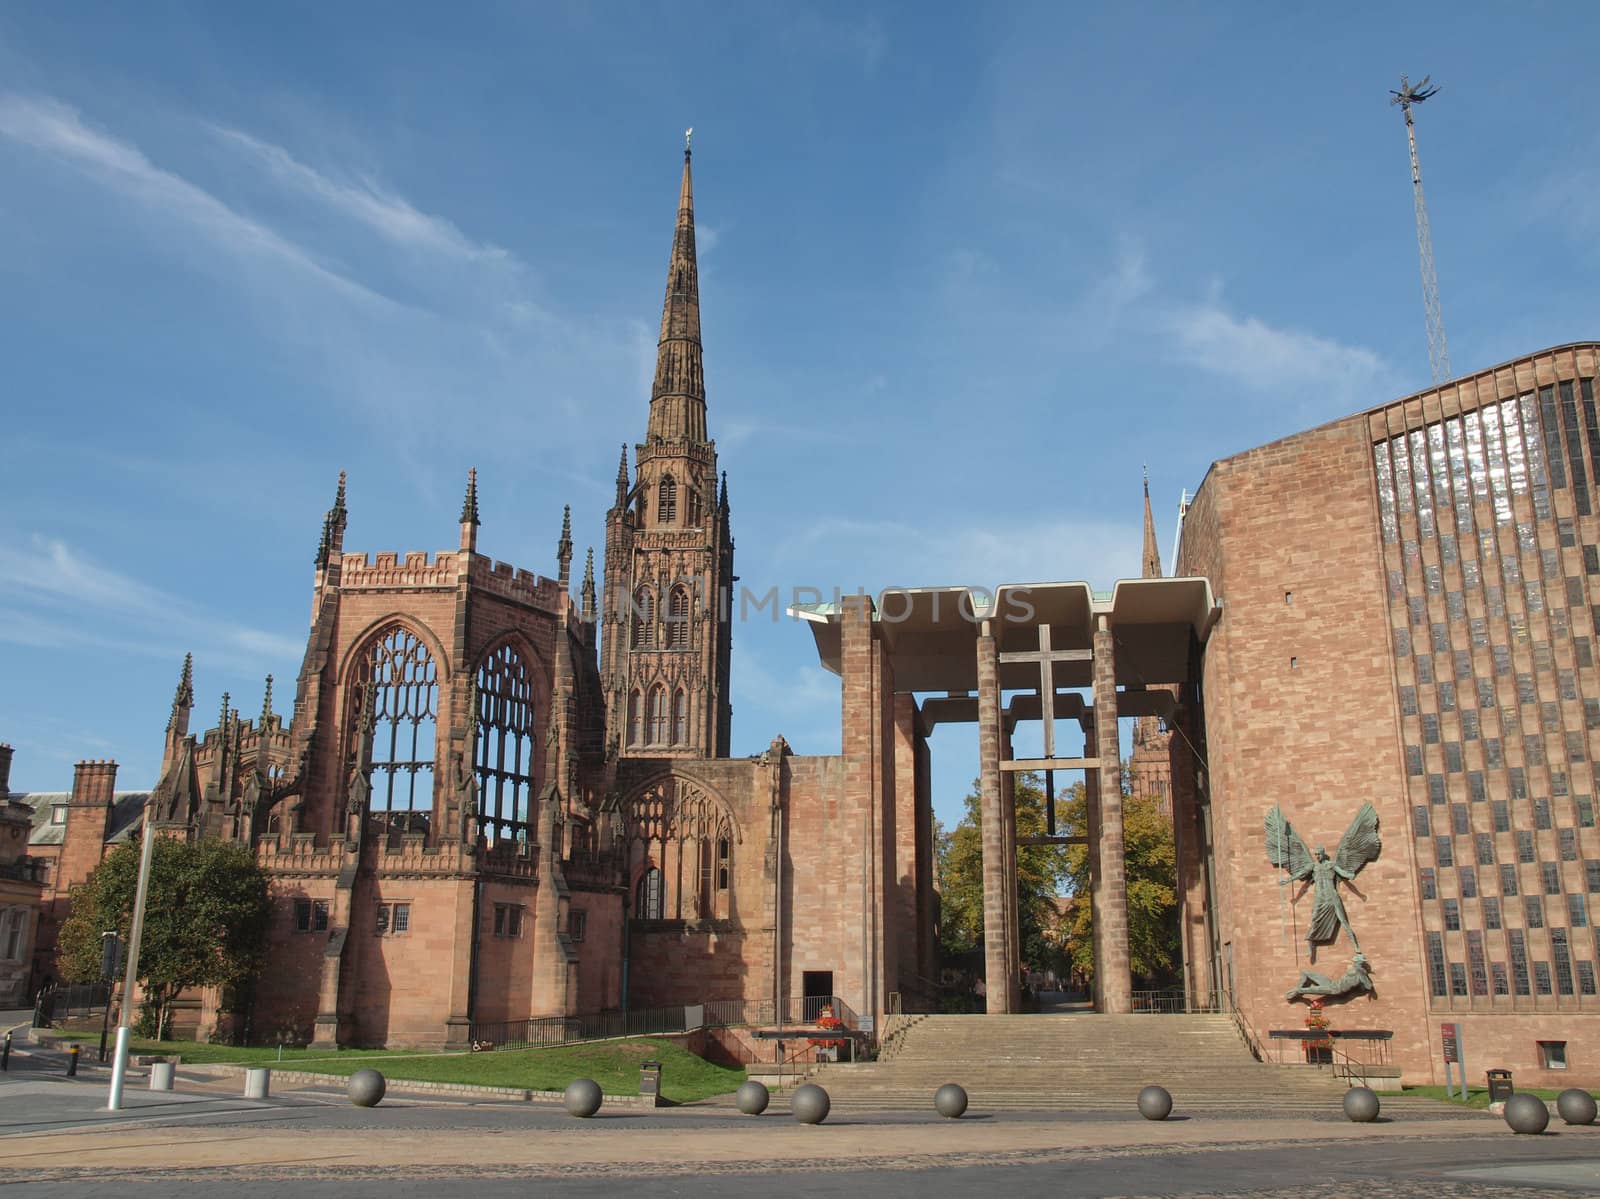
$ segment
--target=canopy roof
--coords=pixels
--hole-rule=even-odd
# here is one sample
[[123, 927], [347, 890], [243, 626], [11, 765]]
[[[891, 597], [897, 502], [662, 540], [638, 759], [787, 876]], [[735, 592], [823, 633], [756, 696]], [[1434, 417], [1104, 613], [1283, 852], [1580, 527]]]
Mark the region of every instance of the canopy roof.
[[[1134, 687], [1188, 681], [1190, 666], [1190, 634], [1203, 643], [1222, 610], [1205, 577], [1118, 580], [1109, 592], [1095, 592], [1085, 581], [1002, 585], [992, 594], [963, 586], [890, 590], [870, 599], [875, 630], [890, 654], [896, 692], [967, 692], [977, 689], [976, 641], [988, 621], [1002, 653], [1036, 650], [1039, 625], [1049, 624], [1053, 650], [1090, 649], [1096, 617], [1107, 616], [1116, 641], [1117, 684]], [[842, 602], [791, 606], [788, 613], [809, 623], [823, 667], [840, 674]], [[1033, 662], [1002, 663], [999, 678], [1003, 691], [1038, 687], [1039, 667]], [[1059, 661], [1054, 668], [1057, 687], [1089, 687], [1093, 681], [1091, 661]]]

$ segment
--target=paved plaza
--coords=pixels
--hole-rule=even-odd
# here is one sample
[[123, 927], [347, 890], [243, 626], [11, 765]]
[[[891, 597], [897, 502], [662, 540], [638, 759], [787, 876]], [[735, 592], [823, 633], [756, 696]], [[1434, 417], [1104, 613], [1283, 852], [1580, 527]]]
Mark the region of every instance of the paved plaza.
[[240, 1081], [180, 1073], [176, 1092], [151, 1093], [142, 1077], [132, 1079], [122, 1113], [105, 1112], [106, 1072], [87, 1064], [80, 1080], [66, 1080], [54, 1055], [26, 1052], [0, 1080], [0, 1167], [9, 1195], [212, 1195], [392, 1196], [414, 1194], [528, 1195], [530, 1180], [564, 1195], [874, 1195], [963, 1196], [986, 1192], [1185, 1197], [1248, 1195], [1294, 1199], [1592, 1195], [1600, 1191], [1600, 1128], [1569, 1128], [1558, 1121], [1541, 1137], [1514, 1137], [1498, 1118], [1419, 1100], [1386, 1101], [1385, 1119], [1377, 1125], [1351, 1125], [1335, 1107], [1324, 1115], [1187, 1111], [1179, 1095], [1173, 1120], [1155, 1124], [1137, 1117], [1131, 1096], [1111, 1099], [1102, 1113], [985, 1112], [979, 1103], [960, 1121], [943, 1121], [930, 1111], [834, 1114], [820, 1127], [799, 1126], [780, 1096], [763, 1118], [740, 1117], [726, 1100], [655, 1111], [606, 1111], [586, 1122], [538, 1104], [444, 1100], [392, 1094], [377, 1109], [357, 1109], [333, 1089], [284, 1089], [266, 1103], [242, 1099]]

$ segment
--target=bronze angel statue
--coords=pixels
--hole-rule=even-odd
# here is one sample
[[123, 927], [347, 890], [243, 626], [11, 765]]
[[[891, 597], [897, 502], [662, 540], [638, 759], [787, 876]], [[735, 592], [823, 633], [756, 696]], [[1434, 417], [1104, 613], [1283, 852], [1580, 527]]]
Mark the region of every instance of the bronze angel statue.
[[1272, 864], [1289, 872], [1287, 878], [1280, 880], [1279, 886], [1310, 880], [1313, 891], [1313, 910], [1306, 938], [1310, 959], [1314, 962], [1316, 944], [1334, 941], [1342, 927], [1356, 953], [1361, 951], [1338, 889], [1339, 881], [1350, 883], [1365, 865], [1377, 857], [1381, 849], [1378, 812], [1370, 802], [1363, 804], [1331, 859], [1320, 844], [1313, 853], [1276, 806], [1267, 813], [1265, 824], [1268, 857]]

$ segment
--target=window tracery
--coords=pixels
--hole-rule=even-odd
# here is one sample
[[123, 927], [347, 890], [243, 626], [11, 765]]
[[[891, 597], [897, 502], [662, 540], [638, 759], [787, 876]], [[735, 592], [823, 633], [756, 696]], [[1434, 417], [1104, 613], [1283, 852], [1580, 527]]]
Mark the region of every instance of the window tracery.
[[672, 740], [675, 745], [686, 745], [688, 741], [687, 720], [687, 698], [683, 689], [679, 688], [674, 694], [672, 704]]
[[680, 584], [672, 589], [669, 597], [666, 634], [667, 646], [670, 650], [679, 651], [688, 650], [690, 641], [690, 595], [687, 587]]
[[[731, 916], [732, 848], [743, 836], [727, 804], [687, 779], [662, 778], [635, 795], [624, 808], [631, 860], [646, 871], [636, 895], [635, 916], [642, 919], [727, 919]], [[642, 882], [652, 869], [659, 876], [660, 908], [646, 908]], [[643, 914], [656, 909], [660, 915]]]
[[353, 690], [352, 725], [363, 705], [371, 705], [370, 809], [375, 813], [416, 813], [422, 832], [432, 811], [435, 764], [437, 690], [436, 664], [423, 641], [404, 625], [394, 625], [375, 637], [360, 661]]
[[477, 676], [477, 716], [479, 723], [475, 768], [479, 778], [479, 825], [490, 842], [503, 838], [524, 842], [532, 839], [531, 804], [535, 789], [535, 715], [533, 678], [526, 663], [511, 643], [502, 643], [482, 663]]
[[669, 731], [668, 725], [667, 694], [664, 685], [658, 683], [651, 690], [649, 696], [649, 742], [654, 745], [667, 743]]
[[676, 519], [677, 499], [677, 487], [676, 482], [672, 475], [668, 474], [662, 478], [658, 488], [658, 523], [665, 524], [671, 523]]
[[648, 586], [639, 588], [635, 593], [631, 617], [631, 647], [636, 649], [654, 647], [655, 603], [654, 594]]

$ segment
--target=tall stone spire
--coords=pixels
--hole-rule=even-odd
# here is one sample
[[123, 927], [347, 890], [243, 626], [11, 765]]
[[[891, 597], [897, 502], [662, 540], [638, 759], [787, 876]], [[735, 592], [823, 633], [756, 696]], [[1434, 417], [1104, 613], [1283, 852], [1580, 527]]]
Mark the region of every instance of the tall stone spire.
[[705, 405], [690, 153], [686, 144], [676, 229], [669, 265], [646, 441], [706, 441]]
[[273, 683], [273, 676], [269, 673], [265, 678], [265, 685], [263, 703], [258, 725], [258, 732], [264, 730], [274, 714], [272, 693]]
[[318, 567], [323, 568], [342, 554], [342, 541], [347, 521], [346, 496], [346, 471], [340, 471], [334, 506], [325, 515], [316, 561]]
[[1149, 493], [1148, 472], [1146, 467], [1144, 475], [1144, 527], [1141, 577], [1147, 579], [1162, 578], [1161, 558], [1156, 536]]

